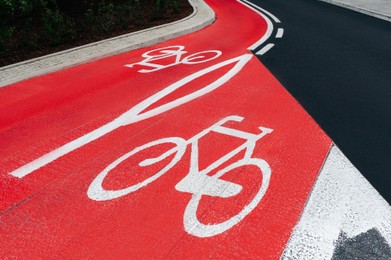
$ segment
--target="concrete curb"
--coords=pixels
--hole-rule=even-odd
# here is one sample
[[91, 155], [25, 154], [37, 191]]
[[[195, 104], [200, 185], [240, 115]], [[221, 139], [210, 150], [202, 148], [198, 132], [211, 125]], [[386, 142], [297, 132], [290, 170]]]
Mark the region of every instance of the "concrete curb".
[[376, 11], [367, 9], [363, 7], [353, 6], [355, 5], [350, 5], [350, 4], [335, 0], [318, 0], [342, 7], [371, 16], [377, 18], [391, 22], [391, 15], [388, 15], [377, 12]]
[[64, 69], [95, 60], [136, 49], [149, 46], [199, 30], [213, 23], [215, 19], [215, 14], [211, 8], [202, 0], [189, 0], [194, 10], [191, 15], [181, 20], [147, 29], [96, 42], [40, 57], [18, 63], [13, 64], [0, 68], [0, 87], [2, 87], [24, 80]]

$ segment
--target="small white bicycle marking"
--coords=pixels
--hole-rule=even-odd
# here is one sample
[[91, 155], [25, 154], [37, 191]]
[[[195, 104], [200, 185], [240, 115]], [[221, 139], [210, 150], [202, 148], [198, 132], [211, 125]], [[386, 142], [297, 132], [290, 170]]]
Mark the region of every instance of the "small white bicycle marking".
[[[211, 237], [226, 231], [236, 225], [242, 220], [259, 204], [267, 190], [269, 183], [271, 174], [271, 170], [269, 164], [265, 160], [252, 157], [256, 143], [260, 139], [266, 135], [272, 133], [272, 129], [264, 127], [257, 127], [262, 131], [258, 134], [254, 134], [223, 126], [227, 122], [232, 121], [241, 122], [244, 117], [236, 116], [228, 116], [206, 129], [187, 140], [179, 137], [172, 137], [156, 140], [136, 148], [116, 160], [106, 167], [92, 182], [88, 189], [87, 194], [90, 199], [98, 201], [103, 201], [115, 199], [126, 195], [150, 184], [168, 171], [178, 163], [186, 151], [187, 146], [191, 147], [190, 165], [188, 174], [174, 187], [179, 191], [193, 194], [191, 199], [186, 208], [184, 214], [184, 225], [185, 231], [192, 235], [199, 237]], [[199, 203], [203, 195], [215, 197], [226, 198], [239, 194], [242, 190], [242, 186], [238, 184], [220, 179], [226, 173], [237, 168], [250, 165], [255, 166], [259, 169], [262, 175], [262, 184], [252, 200], [237, 214], [224, 222], [216, 224], [204, 224], [199, 221], [197, 217], [197, 211]], [[103, 182], [108, 173], [114, 169], [122, 162], [139, 152], [151, 147], [166, 143], [171, 143], [176, 146], [157, 157], [143, 160], [138, 164], [142, 167], [149, 166], [162, 161], [172, 155], [175, 155], [168, 164], [159, 171], [147, 179], [126, 188], [117, 190], [107, 190], [102, 187]], [[215, 132], [237, 138], [244, 139], [245, 143], [223, 156], [208, 166], [200, 171], [198, 161], [198, 145], [199, 139], [212, 132]], [[244, 157], [220, 170], [214, 176], [209, 176], [208, 174], [238, 154], [243, 151], [245, 151]]]
[[134, 63], [130, 64], [126, 64], [125, 67], [133, 68], [135, 64], [136, 65], [148, 67], [150, 69], [142, 69], [137, 71], [141, 73], [146, 73], [153, 72], [173, 66], [181, 64], [189, 65], [207, 62], [211, 60], [215, 59], [220, 56], [222, 52], [218, 50], [209, 50], [203, 51], [188, 55], [184, 57], [182, 56], [189, 52], [183, 50], [186, 48], [183, 46], [178, 45], [174, 46], [171, 46], [160, 48], [143, 53], [142, 56], [145, 59], [139, 62]]

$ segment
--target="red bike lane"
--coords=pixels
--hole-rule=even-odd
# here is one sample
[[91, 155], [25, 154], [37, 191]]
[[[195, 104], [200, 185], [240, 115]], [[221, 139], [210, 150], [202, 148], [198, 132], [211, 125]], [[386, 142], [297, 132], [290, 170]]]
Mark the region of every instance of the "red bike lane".
[[[268, 32], [268, 23], [258, 14], [235, 1], [226, 2], [211, 0], [206, 2], [216, 13], [217, 21], [201, 31], [153, 46], [107, 58], [22, 82], [0, 89], [1, 113], [0, 133], [1, 237], [0, 255], [26, 258], [63, 256], [70, 257], [119, 258], [212, 258], [241, 257], [274, 259], [280, 256], [301, 213], [331, 144], [329, 139], [297, 102], [293, 99], [270, 73], [247, 49]], [[149, 67], [144, 65], [124, 66], [137, 63], [148, 57], [145, 53], [154, 50], [149, 56], [161, 55], [164, 67]], [[152, 163], [138, 164], [147, 158], [159, 158]], [[162, 144], [149, 147], [144, 145], [160, 139]], [[179, 56], [169, 57], [174, 49]], [[179, 64], [168, 66], [176, 60]]]

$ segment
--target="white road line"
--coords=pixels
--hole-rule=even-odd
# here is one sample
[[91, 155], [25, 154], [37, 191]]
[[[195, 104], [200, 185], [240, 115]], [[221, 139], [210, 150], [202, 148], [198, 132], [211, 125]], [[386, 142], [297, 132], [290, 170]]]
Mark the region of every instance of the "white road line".
[[241, 0], [243, 1], [257, 9], [262, 12], [268, 15], [277, 23], [281, 23], [281, 21], [275, 16], [271, 13], [264, 9], [258, 6], [253, 3], [250, 2], [246, 0]]
[[345, 233], [349, 237], [354, 237], [373, 228], [377, 229], [387, 242], [391, 244], [391, 207], [349, 161], [337, 147], [333, 145], [327, 158], [301, 217], [293, 232], [284, 252], [281, 259], [331, 259], [336, 246], [335, 244], [341, 231]]
[[[238, 0], [238, 2], [244, 5], [258, 14], [266, 21], [267, 27], [266, 33], [256, 42], [248, 48], [248, 50], [253, 51], [257, 48], [263, 44], [269, 39], [273, 32], [274, 28], [272, 21], [270, 20], [268, 16], [269, 16], [277, 23], [281, 23], [281, 21], [275, 16], [266, 10], [246, 0]], [[271, 49], [274, 45], [275, 44], [268, 44], [262, 49], [255, 54], [263, 55], [264, 54]], [[283, 35], [284, 30], [281, 28], [279, 28], [275, 37], [280, 39]]]
[[282, 38], [284, 33], [284, 29], [282, 28], [278, 28], [278, 29], [277, 33], [275, 37], [278, 38]]
[[276, 45], [272, 43], [270, 43], [268, 44], [261, 49], [261, 50], [255, 53], [258, 55], [263, 55], [267, 52]]
[[[267, 25], [267, 30], [265, 34], [256, 42], [248, 48], [248, 50], [253, 51], [268, 40], [272, 34], [273, 30], [273, 24], [269, 18], [265, 15], [259, 11], [252, 7], [251, 7], [249, 2], [245, 0], [240, 1], [240, 0], [237, 1], [248, 8], [249, 8], [258, 14], [266, 21]], [[242, 3], [245, 2], [247, 3]]]

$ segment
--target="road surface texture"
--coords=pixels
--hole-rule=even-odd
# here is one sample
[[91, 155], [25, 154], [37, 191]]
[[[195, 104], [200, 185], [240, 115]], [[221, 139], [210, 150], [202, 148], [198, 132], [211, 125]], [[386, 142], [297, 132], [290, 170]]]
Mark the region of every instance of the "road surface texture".
[[391, 226], [391, 210], [388, 204], [371, 186], [309, 115], [260, 61], [250, 51], [265, 55], [274, 53], [287, 37], [285, 24], [271, 13], [248, 2], [208, 0], [218, 19], [210, 26], [195, 33], [148, 47], [102, 59], [10, 85], [0, 89], [0, 144], [0, 202], [0, 256], [14, 258], [67, 258], [194, 259], [258, 258], [269, 259], [341, 259], [359, 254], [371, 257], [386, 258], [390, 256]]
[[381, 19], [391, 22], [391, 2], [387, 0], [332, 0], [319, 0], [326, 2], [339, 6], [358, 12]]
[[391, 23], [322, 2], [316, 1], [294, 0], [290, 1], [278, 0], [251, 0], [278, 16], [284, 25], [285, 33], [283, 40], [276, 46], [275, 50], [259, 58], [282, 84], [304, 107], [351, 161], [390, 204], [391, 200], [391, 101]]

